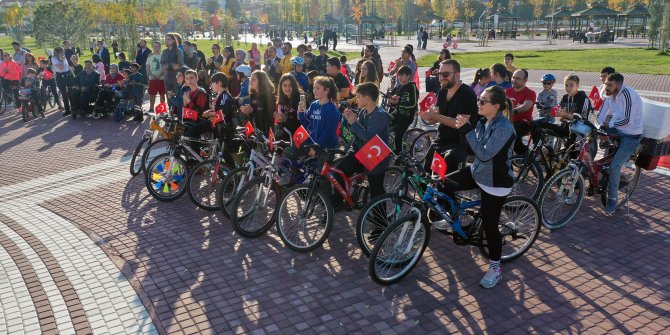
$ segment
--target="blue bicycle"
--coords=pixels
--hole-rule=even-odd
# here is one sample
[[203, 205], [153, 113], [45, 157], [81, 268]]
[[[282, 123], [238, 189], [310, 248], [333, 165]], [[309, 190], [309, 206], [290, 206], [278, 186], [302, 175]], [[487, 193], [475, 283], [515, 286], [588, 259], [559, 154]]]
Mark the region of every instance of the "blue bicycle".
[[[369, 260], [369, 274], [374, 281], [385, 286], [397, 282], [407, 275], [418, 262], [428, 244], [433, 218], [448, 222], [447, 229], [438, 231], [451, 236], [457, 245], [466, 245], [477, 246], [484, 255], [488, 257], [488, 248], [479, 210], [482, 201], [478, 199], [478, 192], [469, 191], [457, 193], [455, 200], [437, 188], [449, 183], [448, 179], [446, 182], [432, 181], [422, 197], [422, 203], [415, 203], [408, 213], [392, 223], [376, 241]], [[540, 211], [535, 201], [525, 196], [514, 195], [507, 198], [503, 205], [499, 225], [503, 247], [501, 262], [509, 262], [521, 256], [532, 246], [538, 235], [541, 225]], [[429, 211], [436, 214], [427, 215]]]

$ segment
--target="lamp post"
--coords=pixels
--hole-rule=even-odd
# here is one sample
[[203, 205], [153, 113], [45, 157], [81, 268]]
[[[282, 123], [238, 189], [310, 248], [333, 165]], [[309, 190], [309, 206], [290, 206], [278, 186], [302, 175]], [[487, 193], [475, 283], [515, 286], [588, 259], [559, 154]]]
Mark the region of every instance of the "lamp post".
[[550, 45], [555, 44], [555, 35], [553, 31], [555, 27], [554, 28], [555, 20], [555, 12], [556, 14], [555, 7], [555, 0], [551, 0], [552, 8], [552, 16], [549, 30], [548, 35], [549, 33], [548, 39], [549, 37], [549, 43]]
[[488, 9], [487, 9], [483, 11], [478, 20], [478, 30], [477, 34], [480, 39], [480, 46], [486, 46], [486, 44], [487, 38], [481, 32], [482, 29], [481, 24], [482, 17], [490, 12], [489, 11]]

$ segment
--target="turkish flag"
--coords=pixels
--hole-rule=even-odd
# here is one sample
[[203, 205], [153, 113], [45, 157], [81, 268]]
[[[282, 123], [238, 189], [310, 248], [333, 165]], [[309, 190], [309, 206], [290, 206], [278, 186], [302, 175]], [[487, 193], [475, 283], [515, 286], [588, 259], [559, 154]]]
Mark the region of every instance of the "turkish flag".
[[183, 119], [197, 120], [198, 116], [198, 112], [193, 109], [186, 107], [184, 107], [183, 110]]
[[390, 155], [391, 150], [381, 138], [377, 134], [373, 138], [356, 152], [355, 156], [364, 166], [368, 171], [372, 171], [375, 167]]
[[445, 177], [447, 169], [447, 164], [442, 155], [441, 155], [436, 151], [435, 150], [431, 165], [431, 170], [436, 173], [437, 173], [441, 180]]
[[309, 135], [305, 128], [302, 125], [294, 132], [293, 137], [293, 141], [296, 147], [299, 148], [301, 147], [302, 143], [306, 141], [309, 137]]
[[155, 111], [156, 114], [162, 114], [166, 112], [167, 112], [167, 106], [165, 102], [163, 102], [156, 106]]
[[45, 80], [50, 80], [52, 79], [54, 75], [53, 72], [52, 72], [48, 70], [44, 70], [42, 74], [42, 78]]
[[271, 127], [269, 131], [269, 148], [271, 151], [275, 148], [274, 147], [273, 143], [275, 139], [274, 133], [272, 127]]
[[600, 95], [600, 93], [599, 89], [595, 86], [594, 85], [588, 97], [592, 100], [593, 106], [595, 110], [599, 110], [603, 103], [603, 101]]
[[394, 69], [394, 68], [396, 64], [396, 62], [395, 61], [391, 61], [389, 64], [387, 71], [388, 72], [389, 72]]
[[40, 61], [45, 60], [45, 57], [38, 57], [37, 60]]
[[254, 128], [250, 122], [248, 120], [247, 123], [245, 125], [245, 135], [248, 136], [249, 136], [254, 133]]
[[336, 130], [336, 134], [339, 138], [341, 134], [341, 123], [338, 123], [338, 125]]
[[557, 112], [560, 108], [560, 106], [555, 106], [551, 109], [550, 114], [553, 118], [554, 117], [557, 115]]
[[426, 77], [430, 77], [432, 74], [431, 70], [429, 69], [427, 70], [426, 71]]
[[437, 103], [437, 97], [435, 93], [434, 92], [430, 92], [422, 100], [419, 105], [422, 112], [426, 112], [426, 111]]
[[210, 122], [212, 122], [212, 126], [214, 126], [218, 123], [223, 121], [224, 117], [223, 118], [223, 114], [221, 110], [217, 110], [214, 115], [214, 119]]

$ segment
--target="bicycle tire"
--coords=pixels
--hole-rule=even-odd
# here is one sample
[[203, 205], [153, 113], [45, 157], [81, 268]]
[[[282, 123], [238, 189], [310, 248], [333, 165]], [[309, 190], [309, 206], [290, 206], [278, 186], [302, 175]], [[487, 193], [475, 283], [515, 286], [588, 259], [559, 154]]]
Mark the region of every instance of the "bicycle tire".
[[0, 89], [0, 115], [4, 113], [7, 109], [6, 107], [4, 90], [2, 89]]
[[[288, 210], [299, 206], [302, 208], [306, 207], [311, 185], [309, 184], [301, 184], [293, 187], [282, 200], [276, 219], [277, 225], [277, 231], [284, 244], [292, 250], [299, 252], [309, 252], [321, 246], [328, 237], [332, 229], [333, 223], [334, 210], [328, 196], [323, 190], [317, 189], [313, 191], [311, 208], [305, 209], [313, 215], [317, 207], [322, 207], [316, 216], [312, 215], [309, 219], [301, 219], [305, 222], [294, 222], [302, 220], [296, 217], [303, 214], [291, 215]], [[309, 233], [308, 229], [314, 231]], [[295, 201], [295, 205], [290, 203]]]
[[[157, 156], [150, 164], [145, 175], [145, 184], [150, 194], [156, 199], [160, 201], [167, 202], [173, 201], [181, 197], [187, 189], [186, 181], [187, 183], [188, 168], [186, 163], [181, 157], [172, 156], [168, 153]], [[166, 171], [170, 171], [167, 177], [164, 175]], [[167, 164], [171, 158], [173, 163]]]
[[514, 184], [510, 195], [522, 195], [527, 196], [532, 199], [537, 199], [541, 191], [544, 184], [544, 175], [540, 166], [535, 160], [527, 158], [523, 156], [515, 156], [510, 159], [510, 162], [514, 177]]
[[[409, 213], [409, 211], [413, 206], [414, 202], [411, 198], [404, 196], [400, 197], [393, 194], [383, 194], [372, 199], [366, 206], [362, 208], [356, 222], [356, 236], [358, 244], [365, 256], [368, 258], [378, 239], [376, 236], [381, 236], [384, 230], [400, 217]], [[395, 206], [400, 205], [399, 209]]]
[[403, 136], [402, 140], [403, 146], [403, 150], [411, 150], [411, 146], [414, 141], [424, 130], [420, 128], [412, 128], [408, 130], [407, 130]]
[[426, 130], [419, 135], [413, 142], [411, 146], [411, 153], [413, 158], [420, 162], [424, 160], [425, 156], [427, 153], [437, 134], [437, 130]]
[[165, 153], [168, 153], [170, 148], [173, 146], [173, 141], [166, 139], [159, 139], [161, 140], [152, 141], [149, 145], [145, 150], [142, 156], [142, 169], [144, 173], [146, 173], [149, 163], [158, 156]]
[[30, 106], [28, 102], [24, 101], [22, 103], [21, 101], [21, 106], [22, 118], [23, 122], [27, 122], [28, 118], [29, 118], [30, 108], [29, 108]]
[[[635, 164], [635, 160], [631, 159], [626, 162], [622, 167], [622, 171], [619, 179], [625, 181], [625, 186], [622, 186], [621, 181], [617, 195], [617, 200], [616, 207], [617, 209], [624, 205], [630, 198], [635, 190], [639, 181], [641, 171], [640, 167]], [[601, 181], [607, 185], [601, 193], [600, 200], [604, 208], [607, 204], [607, 201], [609, 190], [608, 182], [605, 178]], [[628, 177], [625, 177], [623, 169], [625, 168], [632, 169], [632, 170]], [[625, 192], [622, 192], [622, 187], [624, 187]]]
[[[421, 258], [428, 244], [430, 236], [430, 226], [421, 220], [417, 220], [417, 213], [412, 213], [402, 217], [396, 221], [384, 231], [375, 247], [372, 251], [369, 259], [368, 268], [369, 275], [374, 282], [383, 285], [389, 285], [398, 282], [411, 272]], [[409, 252], [405, 251], [410, 248]]]
[[[248, 238], [255, 238], [265, 233], [274, 223], [281, 195], [278, 185], [271, 179], [267, 186], [267, 176], [259, 176], [248, 181], [240, 190], [235, 197], [231, 206], [231, 221], [236, 232], [242, 236]], [[264, 192], [267, 192], [267, 203], [259, 203], [259, 200], [265, 196]], [[243, 208], [249, 205], [251, 206], [248, 211]], [[260, 218], [256, 215], [261, 214]]]
[[[501, 234], [502, 244], [502, 252], [500, 261], [504, 263], [512, 261], [520, 257], [524, 254], [532, 247], [538, 236], [541, 228], [541, 217], [540, 210], [536, 202], [527, 196], [515, 195], [508, 196], [503, 204], [498, 225]], [[512, 247], [512, 252], [506, 253], [507, 247], [521, 238], [525, 238], [525, 242], [518, 248]], [[487, 247], [480, 245], [479, 248], [483, 255], [488, 259], [489, 255]], [[482, 225], [479, 225], [480, 228], [478, 234], [482, 242], [485, 238], [485, 232]], [[523, 234], [518, 234], [523, 231]]]
[[[543, 225], [549, 229], [557, 229], [566, 225], [577, 213], [583, 201], [585, 188], [584, 179], [581, 173], [577, 173], [577, 179], [575, 182], [575, 190], [576, 194], [569, 198], [570, 190], [567, 194], [558, 194], [554, 196], [557, 199], [552, 202], [550, 193], [558, 193], [556, 192], [550, 192], [554, 187], [558, 187], [558, 191], [565, 193], [562, 184], [565, 178], [570, 178], [573, 172], [573, 168], [566, 168], [553, 175], [545, 184], [539, 198], [538, 203], [542, 218]], [[574, 207], [567, 212], [568, 213], [557, 219], [554, 219], [554, 213], [561, 210], [565, 204]], [[570, 179], [568, 182], [572, 182]]]
[[219, 207], [226, 218], [230, 219], [231, 206], [237, 193], [250, 177], [246, 176], [248, 169], [247, 167], [241, 167], [231, 171], [222, 181], [221, 187], [217, 189], [217, 193], [216, 197], [219, 202]]
[[215, 211], [220, 209], [220, 203], [217, 198], [218, 189], [221, 185], [222, 181], [226, 174], [227, 169], [219, 165], [218, 174], [215, 178], [213, 174], [216, 164], [215, 160], [206, 160], [195, 165], [191, 170], [187, 178], [187, 192], [190, 198], [198, 207], [208, 211]]
[[130, 163], [130, 168], [129, 166], [131, 176], [136, 176], [144, 170], [142, 164], [142, 157], [147, 148], [152, 144], [149, 138], [143, 137], [136, 147], [133, 153]]

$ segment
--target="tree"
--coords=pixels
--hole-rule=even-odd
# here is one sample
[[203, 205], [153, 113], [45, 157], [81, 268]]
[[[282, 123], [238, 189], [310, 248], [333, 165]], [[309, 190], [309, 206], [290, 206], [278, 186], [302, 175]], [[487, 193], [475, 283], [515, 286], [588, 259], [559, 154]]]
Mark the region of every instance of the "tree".
[[205, 10], [210, 14], [214, 14], [219, 10], [220, 6], [218, 0], [209, 0], [205, 1]]
[[229, 11], [233, 18], [235, 18], [239, 19], [241, 10], [240, 4], [239, 4], [238, 0], [229, 0], [225, 2], [227, 3], [226, 4], [225, 8]]
[[670, 0], [663, 0], [663, 16], [661, 33], [660, 40], [660, 48], [661, 53], [666, 53], [670, 45]]
[[649, 46], [653, 48], [656, 47], [659, 42], [659, 30], [661, 26], [663, 17], [663, 7], [662, 0], [651, 0], [648, 7], [651, 17], [649, 24], [649, 29], [647, 33], [648, 38], [649, 42]]
[[471, 26], [468, 23], [472, 22], [472, 20], [475, 16], [477, 12], [475, 5], [474, 0], [463, 0], [463, 5], [462, 16], [465, 30], [466, 29], [467, 29]]
[[532, 40], [532, 36], [534, 36], [535, 28], [535, 24], [537, 19], [542, 17], [543, 13], [543, 7], [545, 4], [545, 0], [529, 0], [529, 3], [532, 5], [533, 9], [533, 23], [530, 37]]
[[92, 25], [92, 20], [88, 12], [82, 7], [78, 1], [70, 0], [61, 0], [53, 2], [45, 2], [37, 5], [34, 12], [33, 23], [33, 31], [38, 45], [53, 44], [60, 44], [64, 40], [83, 41], [87, 41], [87, 34], [91, 31]]
[[22, 43], [23, 41], [23, 23], [27, 12], [25, 8], [20, 6], [14, 3], [13, 5], [6, 7], [3, 16], [4, 22], [8, 27], [10, 31], [13, 38], [18, 41]]
[[358, 30], [357, 43], [362, 43], [362, 17], [364, 16], [365, 8], [364, 10], [364, 5], [363, 3], [362, 5], [360, 0], [351, 0], [350, 10], [354, 20], [358, 26]]

